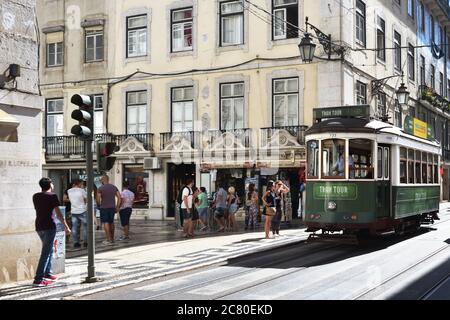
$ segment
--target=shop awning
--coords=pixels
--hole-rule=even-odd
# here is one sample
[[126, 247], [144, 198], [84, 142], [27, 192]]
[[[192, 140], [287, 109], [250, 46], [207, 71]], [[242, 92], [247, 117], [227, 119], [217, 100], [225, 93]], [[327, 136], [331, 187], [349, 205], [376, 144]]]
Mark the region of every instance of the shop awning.
[[4, 111], [0, 109], [0, 141], [3, 142], [18, 142], [18, 138], [17, 129], [20, 123], [17, 119]]

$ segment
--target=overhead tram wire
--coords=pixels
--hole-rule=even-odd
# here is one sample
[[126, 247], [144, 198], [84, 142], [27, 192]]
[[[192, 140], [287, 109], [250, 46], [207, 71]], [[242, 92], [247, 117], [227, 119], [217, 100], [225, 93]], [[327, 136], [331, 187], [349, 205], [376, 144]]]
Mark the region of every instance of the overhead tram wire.
[[[257, 9], [265, 13], [282, 22], [295, 28], [301, 32], [306, 33], [306, 30], [299, 27], [284, 19], [280, 18], [276, 16], [272, 13], [257, 5], [248, 0], [243, 0]], [[409, 49], [409, 46], [396, 47], [384, 48], [360, 48], [356, 49], [349, 46], [344, 46], [348, 49], [355, 52], [368, 51], [373, 51], [392, 50], [405, 49]], [[342, 45], [335, 41], [330, 41], [326, 39], [321, 39], [313, 34], [309, 33], [310, 37], [323, 41], [328, 42], [333, 45]], [[415, 49], [420, 48], [430, 48], [435, 46], [431, 44], [432, 45], [419, 45], [411, 46]], [[264, 23], [265, 22], [271, 25], [272, 21], [265, 19]], [[448, 43], [438, 45], [441, 46], [450, 46]], [[350, 9], [343, 6], [348, 12]], [[354, 15], [356, 13], [351, 13]], [[389, 38], [387, 39], [394, 40]]]

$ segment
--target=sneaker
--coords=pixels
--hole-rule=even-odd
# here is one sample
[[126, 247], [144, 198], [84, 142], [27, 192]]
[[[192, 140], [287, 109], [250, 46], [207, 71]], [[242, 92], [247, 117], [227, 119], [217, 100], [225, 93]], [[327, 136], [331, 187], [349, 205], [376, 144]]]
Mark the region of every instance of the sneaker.
[[101, 243], [104, 245], [109, 245], [113, 243], [108, 240], [105, 240]]
[[81, 244], [80, 243], [76, 243], [72, 246], [75, 248], [80, 248], [81, 246]]
[[201, 228], [200, 231], [206, 231], [207, 230], [207, 226], [205, 226]]
[[125, 237], [126, 236], [120, 236], [118, 240], [121, 241], [129, 241], [130, 239], [130, 237], [129, 236]]
[[52, 284], [52, 282], [44, 280], [40, 280], [42, 281], [34, 281], [32, 285], [34, 287], [46, 287]]
[[53, 275], [48, 275], [44, 276], [44, 279], [47, 281], [56, 281], [57, 279], [57, 277]]

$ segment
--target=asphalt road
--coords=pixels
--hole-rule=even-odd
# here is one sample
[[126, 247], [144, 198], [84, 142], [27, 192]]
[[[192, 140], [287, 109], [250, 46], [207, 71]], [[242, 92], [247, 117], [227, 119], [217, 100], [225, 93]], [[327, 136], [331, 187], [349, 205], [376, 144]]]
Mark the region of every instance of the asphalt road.
[[324, 299], [353, 300], [393, 299], [397, 300], [410, 299], [414, 300], [421, 299], [429, 300], [442, 299], [450, 300], [450, 212], [440, 212], [441, 220], [430, 226], [423, 226], [418, 234], [400, 237], [392, 235], [370, 240], [363, 246], [345, 244], [338, 241], [326, 242], [315, 241], [301, 243], [232, 260], [225, 264], [210, 267], [114, 289], [83, 297], [83, 299], [113, 300], [117, 299], [136, 300], [241, 300], [252, 299], [271, 300], [275, 299], [298, 300], [320, 300]]

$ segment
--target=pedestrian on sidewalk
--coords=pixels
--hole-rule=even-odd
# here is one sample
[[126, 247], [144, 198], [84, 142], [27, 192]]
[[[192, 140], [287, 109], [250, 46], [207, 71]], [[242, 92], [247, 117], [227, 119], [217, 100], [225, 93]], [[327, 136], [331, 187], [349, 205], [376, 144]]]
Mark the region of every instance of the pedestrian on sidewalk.
[[258, 195], [256, 191], [255, 190], [255, 185], [256, 184], [253, 183], [249, 184], [249, 188], [246, 197], [246, 207], [245, 226], [245, 230], [248, 230], [249, 226], [253, 230], [257, 222], [257, 216], [259, 212], [259, 204]]
[[39, 182], [42, 191], [33, 195], [33, 202], [36, 212], [35, 229], [42, 242], [42, 248], [40, 258], [36, 270], [36, 274], [34, 279], [33, 286], [39, 287], [43, 287], [47, 286], [57, 279], [52, 273], [52, 263], [53, 245], [56, 234], [56, 226], [53, 220], [53, 212], [64, 226], [64, 227], [67, 236], [71, 231], [64, 218], [59, 208], [59, 201], [57, 195], [53, 191], [53, 185], [51, 179], [47, 178], [42, 178]]
[[83, 243], [84, 247], [87, 247], [87, 194], [85, 190], [81, 188], [81, 181], [77, 179], [72, 182], [72, 188], [66, 191], [71, 204], [72, 222], [72, 230], [73, 248], [80, 248], [81, 246], [80, 242], [79, 225], [82, 224], [83, 234]]
[[121, 224], [123, 228], [123, 235], [118, 239], [121, 241], [126, 240], [126, 241], [130, 240], [129, 235], [129, 223], [132, 212], [133, 202], [134, 204], [135, 194], [129, 190], [129, 182], [125, 181], [122, 186], [123, 190], [121, 194], [121, 204], [119, 213], [120, 217]]
[[219, 181], [221, 182], [218, 182], [218, 190], [215, 195], [214, 206], [215, 209], [214, 214], [215, 218], [219, 225], [219, 229], [218, 232], [224, 232], [225, 230], [225, 215], [227, 208], [227, 193], [224, 188], [223, 186], [223, 182]]
[[239, 198], [238, 198], [234, 187], [229, 187], [228, 190], [227, 204], [229, 225], [230, 229], [234, 231], [237, 230], [236, 220], [235, 216], [239, 208]]
[[192, 224], [192, 236], [196, 235], [195, 234], [195, 229], [197, 228], [199, 220], [198, 206], [199, 200], [198, 201], [198, 196], [200, 193], [200, 189], [194, 186], [192, 189], [193, 193], [193, 197]]
[[199, 220], [202, 225], [201, 231], [206, 231], [208, 227], [208, 209], [209, 207], [207, 194], [206, 189], [205, 187], [200, 187], [200, 192], [198, 196], [197, 197], [198, 201], [197, 208], [200, 220]]
[[194, 185], [194, 181], [191, 179], [187, 179], [186, 185], [182, 190], [182, 195], [181, 209], [183, 216], [183, 224], [184, 238], [188, 238], [193, 236], [193, 229], [192, 231], [193, 226], [192, 222], [193, 212], [193, 191], [192, 189]]
[[110, 245], [114, 243], [114, 234], [115, 230], [114, 221], [115, 213], [118, 212], [121, 204], [121, 195], [117, 187], [109, 183], [109, 177], [105, 175], [101, 177], [102, 186], [98, 189], [97, 196], [97, 201], [100, 205], [100, 219], [103, 224], [106, 237], [106, 239], [102, 244]]
[[271, 179], [268, 183], [267, 187], [266, 192], [262, 198], [263, 203], [265, 207], [265, 223], [264, 227], [265, 231], [265, 238], [270, 240], [269, 233], [270, 235], [271, 220], [273, 216], [274, 216], [276, 211], [275, 196], [275, 184]]
[[276, 210], [274, 215], [271, 220], [271, 224], [272, 232], [274, 236], [279, 236], [279, 233], [282, 216], [282, 206], [283, 196], [290, 191], [289, 187], [284, 183], [280, 180], [276, 182], [274, 191], [275, 193], [275, 206]]

